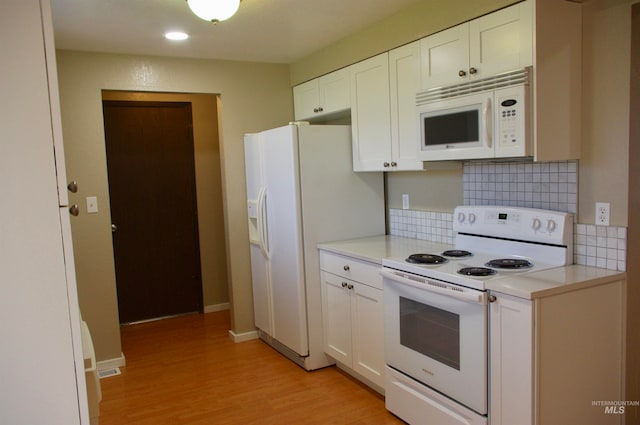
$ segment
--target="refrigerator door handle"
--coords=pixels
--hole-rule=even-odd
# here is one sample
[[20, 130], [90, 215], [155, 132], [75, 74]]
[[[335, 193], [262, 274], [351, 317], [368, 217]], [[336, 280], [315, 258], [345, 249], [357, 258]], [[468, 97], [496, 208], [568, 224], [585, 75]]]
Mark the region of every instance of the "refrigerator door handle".
[[266, 205], [266, 188], [262, 187], [260, 190], [258, 200], [258, 207], [257, 216], [258, 232], [260, 247], [263, 253], [267, 259], [269, 258], [268, 239], [267, 228]]

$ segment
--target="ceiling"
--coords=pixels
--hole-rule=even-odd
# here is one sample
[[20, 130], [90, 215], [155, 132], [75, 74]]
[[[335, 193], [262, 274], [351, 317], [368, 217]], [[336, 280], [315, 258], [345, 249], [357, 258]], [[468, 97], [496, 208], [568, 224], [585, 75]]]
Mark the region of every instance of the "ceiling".
[[[394, 14], [419, 0], [243, 0], [237, 13], [227, 21], [214, 24], [204, 21], [193, 15], [184, 0], [51, 0], [53, 16], [56, 48], [70, 50], [232, 60], [278, 63], [292, 63], [326, 46]], [[191, 35], [187, 41], [179, 42], [166, 40], [163, 35], [166, 31], [183, 31]]]

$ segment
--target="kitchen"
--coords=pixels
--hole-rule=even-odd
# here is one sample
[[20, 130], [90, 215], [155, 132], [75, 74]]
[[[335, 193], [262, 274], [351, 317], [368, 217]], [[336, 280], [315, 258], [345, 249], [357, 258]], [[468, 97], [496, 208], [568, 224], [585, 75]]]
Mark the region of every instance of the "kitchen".
[[[222, 131], [225, 204], [229, 239], [228, 244], [231, 299], [235, 300], [232, 310], [233, 333], [240, 336], [254, 330], [251, 304], [236, 301], [250, 298], [251, 282], [244, 258], [248, 255], [242, 144], [229, 142], [241, 139], [244, 133], [278, 126], [292, 119], [291, 86], [392, 48], [449, 25], [441, 21], [461, 22], [505, 5], [511, 2], [474, 3], [474, 9], [439, 11], [443, 17], [418, 6], [389, 19], [391, 29], [372, 27], [333, 46], [332, 54], [318, 53], [290, 66], [267, 64], [242, 65], [219, 61], [127, 56], [66, 51], [58, 52], [58, 62], [65, 142], [68, 146], [68, 170], [80, 180], [90, 182], [86, 191], [104, 199], [106, 191], [104, 178], [96, 175], [104, 168], [99, 152], [103, 149], [100, 98], [100, 89], [223, 93]], [[629, 2], [591, 1], [583, 4], [583, 142], [579, 168], [578, 223], [594, 224], [594, 202], [610, 201], [612, 226], [627, 226], [627, 189], [628, 113], [629, 26]], [[117, 315], [113, 303], [115, 287], [113, 283], [108, 227], [101, 222], [78, 226], [101, 228], [100, 233], [90, 230], [85, 242], [76, 241], [79, 282], [92, 282], [90, 288], [79, 287], [80, 298], [99, 336], [94, 337], [100, 361], [118, 359], [120, 355]], [[437, 170], [433, 171], [388, 174], [386, 179], [389, 196], [387, 208], [402, 210], [401, 194], [410, 193], [412, 210], [442, 213], [451, 211], [464, 200], [462, 170]], [[243, 81], [255, 81], [261, 85], [260, 98], [244, 87]], [[155, 79], [137, 80], [135, 70], [153, 70]], [[91, 258], [82, 253], [89, 242], [93, 245]]]

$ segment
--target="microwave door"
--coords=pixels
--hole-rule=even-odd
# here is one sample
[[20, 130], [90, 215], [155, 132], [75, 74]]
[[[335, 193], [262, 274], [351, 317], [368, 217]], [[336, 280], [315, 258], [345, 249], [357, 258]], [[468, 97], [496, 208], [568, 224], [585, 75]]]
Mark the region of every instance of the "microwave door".
[[493, 92], [486, 92], [478, 94], [463, 96], [451, 99], [446, 99], [418, 106], [420, 126], [420, 156], [423, 161], [438, 160], [457, 160], [494, 157], [493, 144]]

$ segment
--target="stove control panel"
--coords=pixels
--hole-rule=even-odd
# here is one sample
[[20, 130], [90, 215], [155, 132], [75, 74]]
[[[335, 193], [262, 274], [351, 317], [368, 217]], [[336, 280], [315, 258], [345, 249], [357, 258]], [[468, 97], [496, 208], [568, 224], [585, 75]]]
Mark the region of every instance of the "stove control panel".
[[519, 240], [540, 242], [561, 245], [573, 244], [573, 215], [569, 213], [529, 208], [490, 206], [460, 206], [455, 209], [453, 228], [456, 232], [468, 233], [485, 236], [501, 237]]

